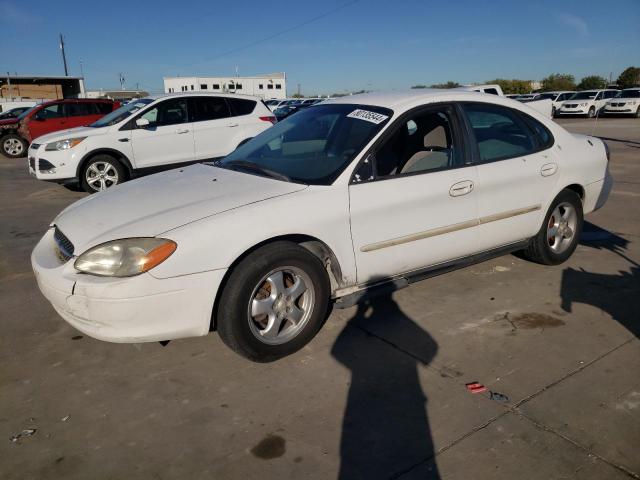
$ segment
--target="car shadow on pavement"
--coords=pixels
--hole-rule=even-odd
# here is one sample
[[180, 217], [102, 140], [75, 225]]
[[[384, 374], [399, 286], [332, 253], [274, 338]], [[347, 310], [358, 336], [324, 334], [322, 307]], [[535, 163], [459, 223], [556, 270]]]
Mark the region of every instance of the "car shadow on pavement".
[[[426, 480], [440, 479], [434, 460], [435, 455], [426, 408], [427, 399], [420, 384], [419, 367], [430, 363], [438, 350], [438, 345], [430, 335], [404, 314], [389, 293], [363, 302], [358, 305], [356, 314], [345, 326], [335, 342], [331, 354], [351, 371], [351, 381], [343, 420], [340, 451], [341, 459], [339, 479], [362, 479], [395, 478], [418, 464], [426, 464], [431, 467]], [[395, 338], [402, 338], [402, 345], [377, 334], [380, 330], [393, 331]]]
[[594, 306], [608, 314], [636, 336], [640, 337], [640, 264], [628, 257], [626, 251], [629, 242], [623, 237], [585, 221], [580, 244], [587, 247], [610, 251], [624, 258], [630, 265], [629, 271], [620, 271], [615, 274], [605, 274], [587, 271], [583, 269], [566, 268], [562, 273], [561, 289], [562, 309], [571, 313], [573, 303], [582, 303]]

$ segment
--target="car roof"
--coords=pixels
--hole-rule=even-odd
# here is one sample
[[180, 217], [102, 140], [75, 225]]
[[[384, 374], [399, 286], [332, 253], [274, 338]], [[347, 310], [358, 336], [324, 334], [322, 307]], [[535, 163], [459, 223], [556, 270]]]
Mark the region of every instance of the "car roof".
[[[499, 99], [504, 99], [504, 101], [511, 101], [511, 99], [490, 94], [455, 88], [451, 89], [434, 89], [426, 88], [401, 91], [371, 92], [340, 97], [329, 99], [322, 103], [343, 103], [369, 105], [384, 107], [392, 109], [403, 109], [403, 107], [410, 108], [413, 104], [428, 103], [442, 99], [452, 100], [485, 101], [489, 98], [493, 101]], [[495, 103], [503, 103], [499, 101]]]
[[251, 100], [259, 101], [260, 99], [254, 96], [242, 94], [225, 93], [203, 92], [197, 92], [180, 92], [166, 93], [151, 95], [145, 98], [156, 100], [164, 98], [177, 97], [210, 96], [230, 98], [246, 99]]
[[115, 103], [115, 100], [105, 99], [59, 99], [55, 100], [52, 100], [45, 102], [40, 103], [34, 106], [46, 106], [54, 104], [65, 103], [93, 103], [97, 102], [102, 103]]

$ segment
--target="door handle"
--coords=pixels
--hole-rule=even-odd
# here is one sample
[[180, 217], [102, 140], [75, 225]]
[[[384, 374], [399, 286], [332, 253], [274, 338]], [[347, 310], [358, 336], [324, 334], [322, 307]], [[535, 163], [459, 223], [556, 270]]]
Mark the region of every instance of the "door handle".
[[227, 126], [231, 128], [239, 126], [239, 124], [237, 123], [233, 123], [235, 124], [228, 124]]
[[542, 176], [547, 177], [545, 176], [550, 176], [555, 174], [557, 170], [557, 164], [555, 163], [547, 163], [542, 166], [540, 172]]
[[177, 130], [176, 133], [181, 134], [188, 133], [189, 131], [189, 129], [183, 129], [181, 130]]
[[465, 195], [473, 191], [474, 185], [473, 181], [466, 180], [468, 181], [464, 181], [458, 182], [451, 186], [449, 192], [450, 196], [454, 197], [459, 196]]

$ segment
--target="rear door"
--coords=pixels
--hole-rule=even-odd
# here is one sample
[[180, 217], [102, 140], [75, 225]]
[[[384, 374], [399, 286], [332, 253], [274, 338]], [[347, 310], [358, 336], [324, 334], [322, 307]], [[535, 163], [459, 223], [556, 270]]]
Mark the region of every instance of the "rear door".
[[[188, 119], [187, 97], [179, 97], [165, 100], [153, 105], [139, 114], [128, 124], [131, 129], [130, 139], [133, 151], [135, 167], [140, 168], [194, 161], [194, 138], [191, 123]], [[138, 118], [144, 118], [149, 121], [149, 125], [145, 127], [137, 127], [134, 121]]]
[[67, 128], [66, 124], [66, 120], [62, 103], [55, 103], [46, 106], [34, 113], [30, 118], [27, 126], [30, 137], [30, 141], [42, 135]]
[[478, 175], [478, 203], [479, 235], [475, 241], [483, 251], [533, 237], [541, 226], [542, 210], [549, 200], [549, 194], [554, 191], [557, 182], [559, 165], [556, 155], [552, 148], [553, 140], [550, 132], [539, 122], [517, 110], [493, 104], [465, 102], [461, 104], [476, 146], [475, 159]]
[[235, 138], [239, 124], [232, 119], [230, 106], [224, 97], [212, 96], [197, 96], [189, 98], [189, 106], [192, 119], [195, 159], [202, 160], [223, 157], [235, 149], [239, 141]]

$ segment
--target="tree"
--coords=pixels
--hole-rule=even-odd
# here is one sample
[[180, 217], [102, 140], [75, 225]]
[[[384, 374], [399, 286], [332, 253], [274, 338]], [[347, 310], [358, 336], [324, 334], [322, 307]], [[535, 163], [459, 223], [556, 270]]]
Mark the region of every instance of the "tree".
[[573, 75], [567, 74], [554, 73], [550, 75], [542, 80], [542, 91], [563, 91], [561, 90], [571, 91], [576, 89], [575, 79]]
[[428, 88], [427, 86], [422, 84], [418, 84], [418, 85], [411, 86], [411, 89], [421, 89]]
[[617, 79], [617, 83], [620, 88], [628, 88], [640, 86], [640, 68], [638, 67], [630, 66], [623, 71]]
[[500, 86], [504, 94], [523, 94], [531, 92], [531, 81], [527, 80], [511, 79], [502, 79], [498, 78], [493, 80], [488, 81], [485, 83], [492, 84], [496, 84]]
[[429, 89], [430, 88], [445, 89], [457, 88], [461, 86], [458, 82], [451, 81], [447, 81], [446, 83], [434, 84], [430, 85]]
[[595, 75], [590, 75], [582, 78], [581, 82], [577, 85], [577, 90], [587, 90], [605, 88], [607, 84], [607, 80], [601, 76]]
[[304, 95], [297, 93], [295, 93], [291, 95], [291, 98], [304, 98]]

